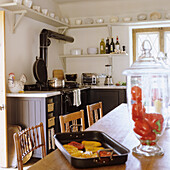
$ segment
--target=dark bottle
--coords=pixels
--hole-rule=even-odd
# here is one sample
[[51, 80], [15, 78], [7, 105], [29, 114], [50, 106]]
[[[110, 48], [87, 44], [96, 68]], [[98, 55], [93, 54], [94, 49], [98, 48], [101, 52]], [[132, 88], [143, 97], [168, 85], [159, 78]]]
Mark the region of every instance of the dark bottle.
[[110, 53], [114, 52], [115, 48], [115, 43], [114, 45], [113, 37], [111, 38], [110, 49]]
[[119, 40], [117, 35], [115, 46], [115, 52], [118, 53], [120, 52], [120, 45]]
[[106, 41], [106, 47], [105, 45], [106, 54], [109, 54], [110, 53], [110, 49], [109, 38], [107, 38]]

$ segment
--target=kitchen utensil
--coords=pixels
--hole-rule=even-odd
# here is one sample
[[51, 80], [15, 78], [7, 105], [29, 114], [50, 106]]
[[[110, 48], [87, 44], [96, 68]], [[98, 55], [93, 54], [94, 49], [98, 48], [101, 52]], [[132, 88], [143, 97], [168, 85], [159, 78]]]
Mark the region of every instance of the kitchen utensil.
[[53, 70], [53, 78], [57, 78], [61, 80], [65, 79], [64, 78], [64, 74], [63, 70]]
[[33, 66], [33, 72], [34, 76], [38, 83], [42, 84], [47, 82], [47, 76], [48, 78], [47, 74], [47, 70], [46, 66], [45, 61], [41, 58], [36, 57], [36, 60]]
[[[90, 168], [102, 166], [114, 165], [119, 164], [123, 164], [127, 161], [128, 153], [130, 152], [129, 149], [128, 149], [109, 136], [103, 132], [97, 131], [85, 131], [83, 132], [61, 133], [58, 133], [54, 135], [55, 141], [55, 143], [58, 149], [62, 152], [65, 157], [70, 163], [70, 164], [76, 168]], [[80, 142], [85, 141], [97, 141], [101, 143], [103, 147], [108, 148], [115, 152], [118, 155], [114, 156], [103, 157], [87, 158], [80, 158], [71, 156], [65, 149], [62, 145], [70, 142], [72, 141]]]
[[65, 74], [65, 77], [67, 81], [76, 81], [77, 77], [77, 74]]
[[137, 19], [138, 21], [142, 21], [147, 19], [147, 14], [139, 14], [137, 17]]
[[97, 54], [98, 52], [98, 48], [96, 47], [91, 47], [87, 48], [87, 53], [90, 54]]
[[156, 20], [161, 19], [161, 13], [157, 12], [152, 12], [150, 15], [150, 19], [152, 20]]
[[48, 80], [49, 87], [56, 88], [60, 88], [65, 86], [65, 81], [57, 78], [53, 78], [52, 80]]
[[82, 53], [82, 49], [71, 49], [71, 55], [81, 55]]
[[112, 74], [112, 65], [105, 65], [106, 76], [105, 80], [104, 85], [113, 85]]
[[168, 108], [168, 96], [169, 98], [168, 89], [168, 82], [169, 68], [167, 67], [161, 62], [155, 59], [150, 53], [152, 48], [150, 42], [146, 39], [142, 44], [142, 54], [136, 62], [128, 69], [123, 72], [123, 74], [127, 75], [127, 86], [128, 110], [130, 111], [131, 117], [130, 119], [133, 126], [133, 130], [140, 143], [139, 145], [133, 148], [132, 152], [139, 155], [148, 156], [154, 156], [158, 155], [160, 156], [164, 154], [162, 148], [157, 145], [157, 142], [162, 135], [164, 131], [167, 124]]

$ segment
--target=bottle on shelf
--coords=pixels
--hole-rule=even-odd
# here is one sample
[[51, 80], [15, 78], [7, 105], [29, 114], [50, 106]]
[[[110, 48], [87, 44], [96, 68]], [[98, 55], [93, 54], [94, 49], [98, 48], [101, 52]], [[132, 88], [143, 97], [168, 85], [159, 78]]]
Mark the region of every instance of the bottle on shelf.
[[115, 51], [116, 53], [120, 53], [120, 45], [119, 40], [117, 35], [115, 46]]
[[104, 38], [102, 38], [100, 44], [100, 54], [105, 54], [105, 45]]
[[115, 48], [115, 44], [114, 43], [113, 37], [111, 38], [110, 49], [110, 53], [114, 52]]
[[110, 49], [109, 38], [107, 38], [106, 40], [106, 44], [105, 51], [106, 49], [106, 54], [110, 54]]

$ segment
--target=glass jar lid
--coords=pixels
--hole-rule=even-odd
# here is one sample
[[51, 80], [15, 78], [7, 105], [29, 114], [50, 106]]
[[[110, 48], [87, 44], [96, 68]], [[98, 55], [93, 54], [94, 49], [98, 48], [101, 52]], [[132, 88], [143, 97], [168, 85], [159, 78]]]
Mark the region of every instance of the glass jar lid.
[[151, 53], [152, 48], [150, 42], [147, 40], [145, 40], [142, 44], [142, 53], [140, 57], [132, 64], [130, 68], [129, 68], [124, 71], [123, 72], [124, 75], [135, 75], [152, 74], [169, 74], [169, 69], [161, 62], [156, 59], [156, 57], [152, 56]]

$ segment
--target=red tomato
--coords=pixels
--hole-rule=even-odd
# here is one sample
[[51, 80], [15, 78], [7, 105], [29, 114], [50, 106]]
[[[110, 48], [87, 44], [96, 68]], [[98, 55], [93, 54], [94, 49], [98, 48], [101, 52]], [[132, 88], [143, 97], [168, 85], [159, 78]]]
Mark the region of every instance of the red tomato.
[[137, 86], [134, 86], [131, 88], [132, 100], [134, 100], [138, 102], [142, 100], [142, 89], [141, 88]]
[[142, 104], [142, 102], [138, 102], [140, 103], [134, 103], [132, 106], [132, 119], [135, 121], [140, 119], [144, 119], [143, 118], [145, 114], [146, 109], [145, 108]]
[[68, 145], [71, 145], [81, 150], [82, 149], [84, 149], [84, 145], [75, 141], [71, 141], [73, 142], [68, 143]]

